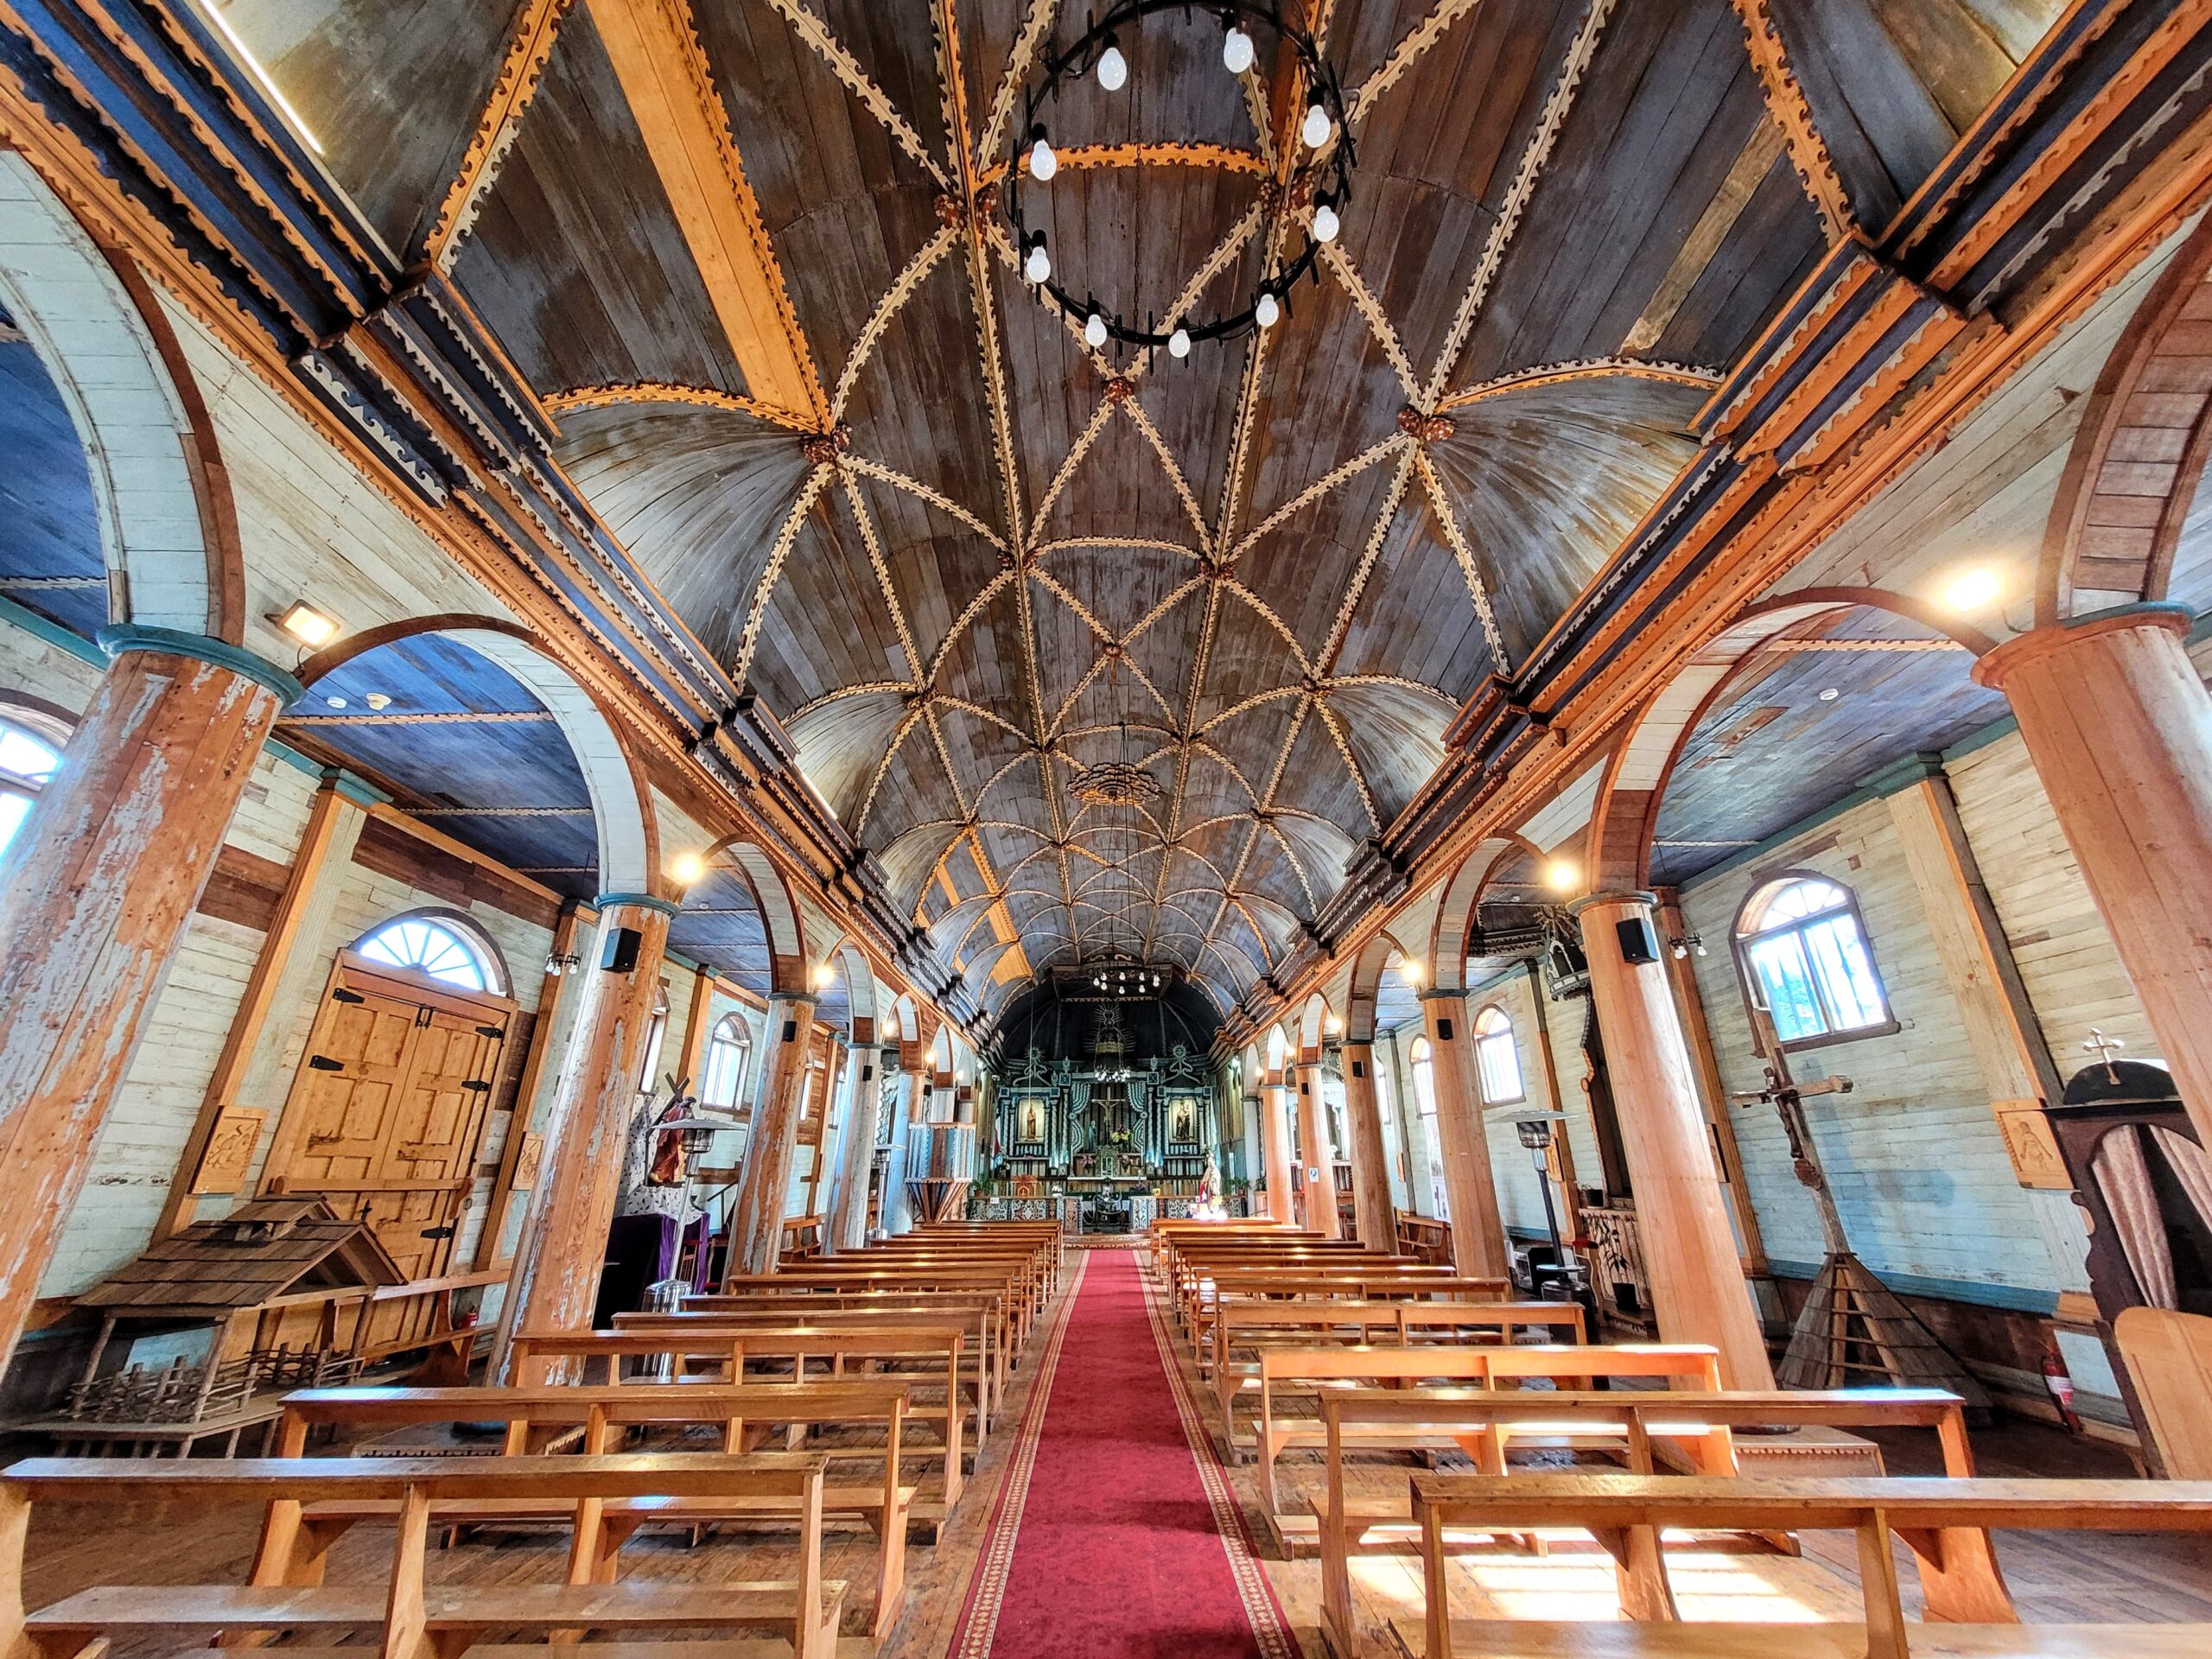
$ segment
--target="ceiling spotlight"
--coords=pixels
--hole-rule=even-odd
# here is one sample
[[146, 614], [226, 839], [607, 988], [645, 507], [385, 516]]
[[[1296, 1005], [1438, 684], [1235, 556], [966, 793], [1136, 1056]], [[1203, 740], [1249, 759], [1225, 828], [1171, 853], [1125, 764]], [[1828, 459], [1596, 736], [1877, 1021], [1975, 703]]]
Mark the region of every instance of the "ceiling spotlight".
[[1255, 307], [1254, 318], [1262, 329], [1272, 327], [1280, 319], [1281, 305], [1272, 289], [1262, 289]]
[[1120, 91], [1127, 82], [1128, 70], [1127, 60], [1119, 48], [1115, 35], [1109, 33], [1096, 67], [1096, 79], [1101, 88], [1109, 92]]
[[1093, 350], [1102, 349], [1106, 344], [1109, 337], [1108, 327], [1102, 315], [1094, 309], [1089, 315], [1084, 326], [1084, 336], [1086, 345]]
[[1546, 863], [1543, 874], [1546, 885], [1556, 893], [1572, 893], [1580, 882], [1580, 868], [1573, 860], [1562, 857], [1550, 860]]
[[1224, 65], [1231, 73], [1241, 75], [1252, 67], [1255, 59], [1255, 49], [1251, 36], [1234, 20], [1227, 20], [1227, 27], [1224, 40], [1222, 54]]
[[1030, 283], [1040, 285], [1049, 280], [1052, 273], [1052, 264], [1047, 251], [1045, 233], [1040, 231], [1033, 234], [1028, 247], [1024, 269], [1026, 277]]
[[1333, 130], [1333, 124], [1323, 102], [1317, 98], [1309, 105], [1300, 127], [1300, 137], [1307, 148], [1318, 150], [1328, 143]]
[[1341, 227], [1339, 216], [1332, 204], [1325, 199], [1317, 203], [1313, 218], [1313, 232], [1316, 240], [1325, 245], [1332, 243], [1337, 238]]
[[280, 613], [271, 619], [278, 627], [310, 649], [318, 648], [330, 641], [339, 632], [340, 623], [303, 601], [296, 601]]
[[348, 700], [341, 696], [329, 696], [325, 698], [326, 706], [334, 709], [342, 709], [348, 706]]
[[1171, 356], [1179, 360], [1187, 358], [1192, 348], [1192, 339], [1186, 328], [1178, 326], [1170, 335], [1167, 348]]
[[364, 701], [368, 708], [373, 711], [380, 712], [388, 708], [393, 700], [389, 695], [379, 692], [369, 692], [365, 695]]
[[1030, 136], [1032, 141], [1027, 154], [1027, 164], [1031, 175], [1039, 182], [1048, 181], [1055, 175], [1058, 166], [1057, 157], [1048, 142], [1045, 127], [1040, 124], [1032, 126]]
[[688, 887], [700, 880], [705, 872], [706, 866], [703, 859], [695, 852], [679, 855], [670, 866], [670, 874], [680, 884]]
[[1831, 687], [1821, 690], [1817, 695], [1818, 700], [1824, 702], [1831, 702], [1837, 700], [1840, 695], [1839, 688]]
[[1963, 572], [1953, 577], [1942, 589], [1942, 603], [1954, 613], [1968, 613], [1982, 609], [2000, 598], [2004, 585], [1997, 572], [1985, 567]]

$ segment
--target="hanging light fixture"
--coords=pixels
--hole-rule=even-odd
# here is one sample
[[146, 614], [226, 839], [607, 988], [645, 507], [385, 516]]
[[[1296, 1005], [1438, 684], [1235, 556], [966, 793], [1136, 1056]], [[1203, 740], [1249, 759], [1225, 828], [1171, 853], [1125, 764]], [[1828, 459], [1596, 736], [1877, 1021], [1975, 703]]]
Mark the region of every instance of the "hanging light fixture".
[[1317, 97], [1310, 103], [1301, 124], [1300, 137], [1307, 148], [1319, 151], [1328, 143], [1333, 130], [1333, 124], [1325, 105]]
[[1028, 241], [1024, 269], [1027, 280], [1033, 284], [1042, 284], [1050, 279], [1052, 267], [1046, 248], [1046, 238], [1042, 230], [1033, 233]]
[[1281, 306], [1272, 289], [1262, 288], [1255, 306], [1254, 319], [1262, 329], [1270, 328], [1280, 320]]
[[1324, 245], [1333, 243], [1341, 231], [1341, 222], [1335, 207], [1324, 196], [1317, 201], [1313, 219], [1313, 233], [1316, 241]]
[[1127, 60], [1121, 51], [1115, 35], [1109, 33], [1095, 71], [1099, 86], [1106, 92], [1118, 92], [1125, 86], [1128, 72]]
[[1084, 323], [1084, 336], [1086, 345], [1093, 350], [1102, 349], [1109, 339], [1108, 327], [1102, 314], [1094, 308]]
[[1192, 346], [1192, 339], [1187, 328], [1179, 326], [1173, 330], [1169, 338], [1167, 348], [1172, 357], [1179, 359], [1188, 358]]
[[1050, 181], [1058, 170], [1058, 159], [1049, 143], [1046, 130], [1042, 124], [1034, 124], [1030, 130], [1030, 143], [1027, 156], [1027, 163], [1031, 175], [1039, 182]]
[[1231, 74], [1242, 75], [1252, 67], [1256, 55], [1255, 44], [1249, 34], [1233, 18], [1227, 19], [1222, 52], [1224, 66]]

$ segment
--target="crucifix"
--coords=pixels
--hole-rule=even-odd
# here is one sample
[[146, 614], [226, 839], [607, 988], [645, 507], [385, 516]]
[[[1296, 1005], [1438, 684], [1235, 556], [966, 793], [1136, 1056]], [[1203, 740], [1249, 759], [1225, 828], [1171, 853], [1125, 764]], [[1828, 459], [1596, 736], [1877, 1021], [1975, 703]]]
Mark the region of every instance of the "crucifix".
[[2113, 1065], [2113, 1057], [2126, 1046], [2125, 1042], [2106, 1037], [2100, 1028], [2092, 1026], [2089, 1030], [2089, 1039], [2080, 1046], [2082, 1050], [2094, 1054], [2105, 1069], [2107, 1083], [2117, 1085], [2119, 1080]]
[[1830, 1256], [1848, 1252], [1849, 1246], [1802, 1105], [1805, 1098], [1850, 1093], [1854, 1086], [1849, 1078], [1833, 1075], [1802, 1085], [1794, 1080], [1769, 1009], [1754, 1002], [1751, 1009], [1755, 1044], [1763, 1057], [1765, 1086], [1758, 1090], [1733, 1092], [1729, 1097], [1732, 1103], [1745, 1106], [1764, 1103], [1775, 1108], [1790, 1147], [1793, 1171], [1800, 1183], [1813, 1192], [1821, 1218], [1826, 1248]]

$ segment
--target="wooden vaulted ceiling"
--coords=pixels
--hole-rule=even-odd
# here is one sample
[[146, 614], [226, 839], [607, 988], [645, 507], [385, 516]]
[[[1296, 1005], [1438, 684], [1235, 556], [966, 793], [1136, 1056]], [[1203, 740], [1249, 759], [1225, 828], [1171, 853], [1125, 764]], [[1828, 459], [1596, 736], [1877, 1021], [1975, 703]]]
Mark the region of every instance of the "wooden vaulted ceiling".
[[[1729, 0], [1316, 0], [1306, 7], [1347, 93], [1357, 160], [1342, 235], [1272, 332], [1190, 353], [1096, 353], [1021, 279], [1005, 215], [990, 206], [1041, 48], [1081, 29], [1080, 9], [1006, 0], [233, 0], [226, 10], [386, 239], [447, 269], [561, 422], [561, 461], [682, 621], [794, 734], [808, 779], [989, 1002], [1054, 967], [1115, 951], [1179, 968], [1226, 1007], [1269, 970], [1440, 762], [1448, 722], [1487, 677], [1521, 664], [1694, 454], [1690, 418], [1821, 255], [1827, 238]], [[1281, 181], [1300, 156], [1270, 36], [1244, 87], [1220, 67], [1218, 24], [1202, 10], [1143, 22], [1122, 94], [1075, 86], [1050, 118], [1070, 165], [1024, 197], [1064, 282], [1132, 316], [1236, 309], [1301, 237]], [[1158, 794], [1141, 807], [1084, 807], [1071, 789], [1080, 769], [1112, 760], [1143, 766]]]

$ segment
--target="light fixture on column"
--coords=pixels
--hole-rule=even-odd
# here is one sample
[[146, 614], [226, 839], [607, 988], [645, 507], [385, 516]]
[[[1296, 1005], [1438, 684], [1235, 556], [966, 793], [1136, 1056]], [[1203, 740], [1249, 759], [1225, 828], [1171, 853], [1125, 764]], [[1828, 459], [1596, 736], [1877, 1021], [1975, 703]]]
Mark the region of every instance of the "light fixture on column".
[[1567, 894], [1574, 892], [1581, 882], [1581, 874], [1578, 866], [1572, 859], [1555, 856], [1546, 862], [1543, 873], [1544, 883], [1554, 893]]
[[669, 872], [672, 879], [683, 887], [688, 887], [696, 883], [704, 875], [706, 869], [705, 860], [697, 853], [684, 853], [676, 857], [671, 864]]
[[582, 957], [575, 953], [550, 954], [546, 959], [545, 972], [548, 976], [557, 977], [577, 971], [582, 964]]
[[836, 978], [833, 964], [825, 962], [816, 968], [812, 976], [812, 986], [817, 992], [826, 991]]
[[276, 626], [311, 650], [319, 648], [331, 641], [340, 630], [337, 620], [302, 601], [296, 601], [283, 611], [270, 618]]
[[1694, 932], [1669, 938], [1669, 944], [1671, 953], [1678, 960], [1687, 959], [1692, 953], [1700, 957], [1706, 957], [1708, 953], [1701, 937]]
[[1997, 601], [2003, 595], [2005, 584], [1998, 572], [1985, 566], [1958, 572], [1945, 583], [1942, 591], [1942, 604], [1950, 612], [1961, 614], [1983, 610]]

